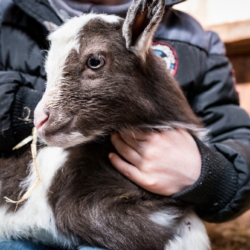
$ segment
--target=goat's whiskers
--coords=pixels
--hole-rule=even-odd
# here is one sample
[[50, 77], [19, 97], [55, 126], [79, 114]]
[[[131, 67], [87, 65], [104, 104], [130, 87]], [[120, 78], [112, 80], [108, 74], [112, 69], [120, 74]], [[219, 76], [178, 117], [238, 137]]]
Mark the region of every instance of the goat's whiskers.
[[22, 202], [28, 199], [33, 192], [41, 182], [43, 180], [41, 180], [39, 171], [38, 166], [36, 161], [37, 151], [37, 133], [36, 128], [33, 128], [32, 131], [32, 135], [28, 137], [25, 139], [15, 147], [12, 150], [17, 149], [23, 146], [29, 142], [31, 141], [31, 137], [32, 138], [31, 149], [32, 158], [33, 162], [33, 167], [34, 167], [37, 180], [36, 181], [18, 201], [16, 201], [12, 200], [7, 197], [4, 197], [5, 201], [11, 203], [16, 204], [15, 212], [16, 212], [18, 205]]

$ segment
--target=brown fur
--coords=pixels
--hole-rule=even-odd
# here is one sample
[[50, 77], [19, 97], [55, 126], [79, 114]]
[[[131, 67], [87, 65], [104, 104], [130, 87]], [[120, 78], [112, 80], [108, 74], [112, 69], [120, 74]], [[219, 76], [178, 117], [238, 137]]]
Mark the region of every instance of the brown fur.
[[[26, 190], [25, 190], [20, 186], [21, 182], [27, 177], [29, 173], [28, 164], [31, 160], [31, 154], [29, 149], [29, 145], [15, 151], [10, 154], [5, 156], [0, 159], [0, 182], [1, 184], [0, 189], [1, 193], [0, 200], [0, 206], [6, 205], [5, 196], [14, 200], [19, 200]], [[8, 203], [9, 207], [9, 211], [12, 212], [15, 210], [15, 204]], [[23, 205], [20, 204], [19, 208]]]

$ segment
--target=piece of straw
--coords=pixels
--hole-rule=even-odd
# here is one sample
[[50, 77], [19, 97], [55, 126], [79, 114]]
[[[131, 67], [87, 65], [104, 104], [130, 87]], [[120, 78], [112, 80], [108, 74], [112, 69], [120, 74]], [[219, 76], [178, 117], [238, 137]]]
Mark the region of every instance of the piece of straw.
[[13, 146], [12, 150], [15, 150], [20, 148], [27, 144], [31, 141], [33, 140], [33, 136], [31, 135], [29, 136], [23, 140], [14, 147]]
[[12, 200], [7, 197], [4, 197], [5, 201], [11, 203], [16, 204], [15, 212], [16, 212], [18, 205], [22, 202], [28, 199], [33, 192], [41, 182], [43, 180], [41, 180], [39, 172], [38, 167], [36, 160], [37, 152], [37, 133], [36, 128], [33, 128], [32, 131], [32, 136], [30, 136], [25, 139], [16, 146], [13, 149], [13, 150], [21, 147], [28, 143], [30, 140], [31, 142], [30, 137], [32, 138], [31, 149], [33, 164], [35, 171], [37, 180], [36, 181], [21, 198], [17, 201]]

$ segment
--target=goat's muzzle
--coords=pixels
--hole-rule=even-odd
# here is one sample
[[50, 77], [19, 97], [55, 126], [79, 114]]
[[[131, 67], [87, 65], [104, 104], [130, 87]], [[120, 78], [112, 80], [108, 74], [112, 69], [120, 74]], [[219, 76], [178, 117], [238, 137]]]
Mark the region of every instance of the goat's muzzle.
[[41, 101], [40, 101], [37, 106], [34, 112], [34, 122], [36, 129], [37, 127], [38, 135], [40, 130], [41, 131], [42, 128], [44, 124], [48, 121], [49, 117], [49, 112], [46, 110], [44, 110], [44, 106]]

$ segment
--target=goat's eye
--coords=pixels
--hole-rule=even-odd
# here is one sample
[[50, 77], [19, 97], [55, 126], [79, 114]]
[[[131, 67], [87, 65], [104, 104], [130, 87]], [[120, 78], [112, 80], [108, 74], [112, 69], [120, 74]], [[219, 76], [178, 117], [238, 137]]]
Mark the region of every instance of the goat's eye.
[[87, 62], [87, 66], [92, 69], [98, 69], [102, 67], [103, 65], [104, 67], [105, 62], [104, 58], [100, 55], [94, 55], [90, 56]]

